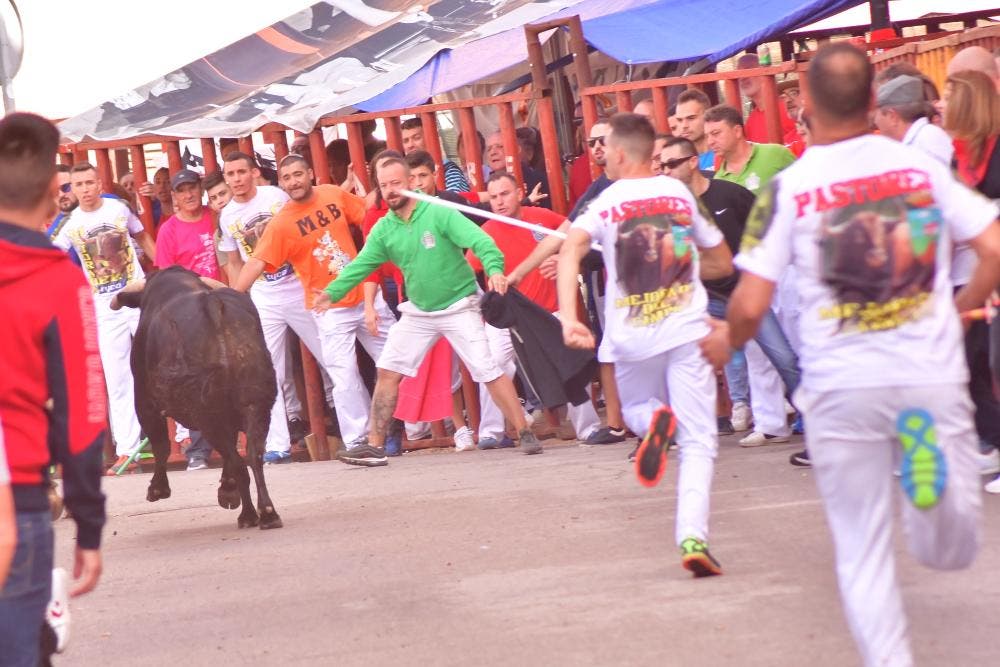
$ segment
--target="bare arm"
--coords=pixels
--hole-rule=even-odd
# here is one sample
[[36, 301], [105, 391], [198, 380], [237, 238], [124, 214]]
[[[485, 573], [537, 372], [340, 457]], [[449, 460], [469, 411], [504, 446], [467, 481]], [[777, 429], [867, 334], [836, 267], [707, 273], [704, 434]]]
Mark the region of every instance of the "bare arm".
[[589, 328], [579, 321], [577, 310], [578, 280], [581, 259], [589, 250], [592, 236], [580, 229], [570, 229], [560, 251], [557, 278], [557, 288], [560, 318], [563, 331], [564, 343], [569, 347], [584, 349], [592, 349], [595, 345], [595, 339]]
[[[541, 265], [544, 260], [558, 252], [563, 244], [563, 239], [556, 236], [549, 235], [539, 242], [531, 253], [509, 274], [508, 279], [511, 284], [515, 284], [519, 282], [531, 271]], [[567, 220], [556, 230], [560, 232], [566, 233], [570, 225], [570, 221]]]
[[378, 292], [379, 287], [375, 283], [369, 282], [363, 283], [364, 299], [364, 317], [366, 327], [371, 335], [376, 336], [378, 335], [379, 316], [374, 307], [375, 298]]
[[134, 237], [145, 255], [149, 258], [150, 261], [155, 263], [156, 259], [156, 250], [155, 243], [150, 235], [145, 232], [138, 232]]
[[[231, 281], [233, 289], [242, 292], [247, 292], [257, 279], [265, 271], [265, 263], [261, 260], [251, 257], [242, 267], [235, 279]], [[227, 271], [229, 266], [227, 262]]]
[[244, 264], [243, 260], [238, 250], [227, 251], [227, 260], [225, 267], [230, 284], [235, 285], [237, 281]]
[[962, 312], [981, 307], [1000, 282], [1000, 226], [995, 222], [979, 235], [968, 242], [976, 253], [979, 260], [970, 281], [956, 294], [955, 301], [957, 309]]
[[727, 244], [723, 242], [712, 248], [699, 248], [700, 256], [700, 276], [702, 280], [708, 280], [724, 278], [730, 276], [734, 271], [731, 252]]
[[4, 484], [0, 486], [0, 588], [2, 588], [7, 577], [14, 554], [17, 541], [15, 515], [10, 485]]

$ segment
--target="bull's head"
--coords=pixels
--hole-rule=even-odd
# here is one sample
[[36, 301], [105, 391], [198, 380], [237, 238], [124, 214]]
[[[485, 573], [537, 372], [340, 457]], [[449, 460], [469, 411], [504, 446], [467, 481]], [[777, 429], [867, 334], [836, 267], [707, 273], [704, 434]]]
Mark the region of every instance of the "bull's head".
[[[146, 283], [145, 279], [129, 284], [113, 296], [109, 306], [113, 310], [118, 310], [123, 307], [136, 308], [140, 306]], [[200, 275], [199, 279], [204, 285], [213, 290], [228, 287], [227, 285], [219, 281]]]

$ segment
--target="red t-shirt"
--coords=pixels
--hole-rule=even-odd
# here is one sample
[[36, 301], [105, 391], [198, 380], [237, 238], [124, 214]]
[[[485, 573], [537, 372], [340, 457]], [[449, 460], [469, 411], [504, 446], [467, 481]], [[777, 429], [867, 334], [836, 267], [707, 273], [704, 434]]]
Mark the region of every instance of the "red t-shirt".
[[[491, 219], [484, 223], [481, 229], [494, 239], [505, 259], [504, 272], [509, 273], [526, 259], [544, 237], [541, 232], [534, 232]], [[516, 288], [528, 298], [549, 312], [556, 312], [558, 308], [557, 292], [554, 280], [544, 278], [537, 268], [526, 275]], [[565, 221], [565, 217], [547, 209], [536, 207], [521, 207], [520, 220], [550, 229], [556, 229]], [[474, 270], [480, 271], [484, 270], [480, 261], [470, 250], [466, 255]]]
[[220, 274], [214, 239], [215, 226], [211, 210], [204, 206], [201, 218], [196, 222], [190, 222], [179, 219], [176, 214], [172, 216], [160, 225], [157, 235], [155, 265], [161, 269], [173, 265], [179, 265], [206, 277], [219, 280]]
[[[755, 105], [748, 115], [744, 124], [744, 133], [747, 140], [756, 143], [773, 143], [768, 137], [767, 125], [764, 112]], [[781, 124], [782, 138], [781, 144], [789, 145], [801, 139], [796, 129], [795, 122], [790, 118], [784, 105], [779, 104], [779, 115]]]

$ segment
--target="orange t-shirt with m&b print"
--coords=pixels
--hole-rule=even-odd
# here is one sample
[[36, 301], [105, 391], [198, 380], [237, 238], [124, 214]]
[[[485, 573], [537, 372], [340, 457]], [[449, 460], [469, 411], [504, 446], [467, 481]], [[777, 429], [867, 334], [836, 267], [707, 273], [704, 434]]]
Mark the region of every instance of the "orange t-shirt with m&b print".
[[[333, 185], [316, 185], [307, 199], [299, 201], [291, 200], [273, 217], [255, 248], [254, 257], [275, 268], [289, 261], [305, 289], [306, 308], [312, 308], [315, 292], [323, 289], [338, 276], [339, 272], [357, 256], [358, 250], [349, 228], [352, 224], [360, 229], [365, 217], [365, 200]], [[333, 307], [353, 307], [363, 301], [363, 285], [358, 285]]]

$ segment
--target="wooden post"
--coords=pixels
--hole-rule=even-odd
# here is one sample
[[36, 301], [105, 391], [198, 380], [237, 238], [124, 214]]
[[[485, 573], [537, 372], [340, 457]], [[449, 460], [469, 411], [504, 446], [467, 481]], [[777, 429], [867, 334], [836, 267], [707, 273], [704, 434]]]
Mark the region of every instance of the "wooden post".
[[505, 161], [506, 171], [514, 176], [515, 180], [520, 186], [524, 187], [523, 173], [514, 123], [513, 109], [510, 103], [502, 103], [497, 106], [499, 114], [500, 129], [502, 134], [505, 151]]
[[771, 143], [780, 144], [784, 143], [780, 112], [780, 99], [778, 93], [776, 80], [774, 75], [768, 75], [763, 78], [763, 110], [765, 117], [768, 136], [768, 141]]
[[74, 163], [74, 155], [72, 151], [68, 151], [62, 152], [62, 151], [58, 153], [59, 164], [62, 164], [72, 166]]
[[308, 418], [314, 439], [319, 460], [330, 460], [330, 454], [326, 431], [324, 401], [325, 394], [319, 368], [316, 361], [304, 343], [300, 342], [304, 380], [307, 403]]
[[424, 142], [426, 150], [430, 153], [437, 166], [436, 171], [436, 183], [439, 190], [445, 189], [444, 158], [441, 147], [440, 139], [437, 127], [435, 112], [422, 112], [420, 116], [423, 133]]
[[134, 183], [140, 219], [146, 232], [151, 236], [155, 236], [155, 224], [153, 219], [152, 202], [151, 198], [139, 194], [141, 190], [141, 186], [148, 181], [143, 144], [129, 146]]
[[97, 165], [96, 166], [98, 175], [101, 180], [104, 193], [112, 193], [112, 188], [114, 180], [110, 158], [108, 149], [96, 149], [95, 152]]
[[184, 168], [181, 157], [179, 141], [167, 141], [162, 143], [162, 150], [167, 154], [168, 160], [168, 169], [171, 175], [172, 175]]
[[203, 160], [205, 173], [206, 175], [220, 169], [220, 165], [218, 159], [215, 148], [215, 144], [213, 140], [209, 138], [204, 138], [200, 140]]
[[383, 118], [386, 132], [388, 148], [392, 149], [404, 154], [402, 132], [400, 118], [397, 116]]
[[742, 104], [738, 79], [728, 79], [724, 81], [724, 94], [725, 104], [729, 105], [742, 112], [741, 106]]
[[313, 159], [313, 164], [312, 166], [316, 180], [318, 184], [331, 184], [331, 178], [330, 170], [325, 147], [322, 128], [317, 127], [308, 135], [311, 155]]
[[75, 164], [81, 162], [89, 162], [89, 152], [87, 149], [81, 148], [77, 145], [74, 145], [72, 149], [73, 155], [73, 163]]
[[280, 131], [269, 133], [270, 142], [274, 149], [276, 166], [285, 157], [289, 154], [289, 149], [286, 132]]
[[255, 156], [255, 152], [252, 139], [252, 135], [247, 135], [237, 139], [238, 146], [240, 151], [250, 156], [256, 160]]
[[579, 15], [575, 15], [567, 19], [569, 31], [569, 47], [572, 53], [578, 88], [581, 95], [581, 102], [584, 124], [584, 136], [589, 137], [590, 130], [597, 118], [596, 99], [591, 95], [586, 94], [586, 89], [593, 85], [592, 73], [589, 62], [588, 47], [583, 35], [582, 24]]
[[466, 167], [466, 175], [470, 185], [470, 191], [475, 192], [483, 190], [483, 152], [479, 142], [473, 109], [468, 107], [458, 108], [460, 126], [463, 139], [463, 157]]
[[364, 141], [362, 125], [360, 122], [347, 122], [348, 146], [352, 165], [356, 178], [366, 190], [370, 189], [366, 162]]
[[652, 88], [652, 98], [654, 107], [655, 125], [657, 133], [670, 134], [670, 128], [668, 120], [669, 112], [669, 107], [667, 89], [662, 87]]
[[568, 209], [552, 96], [552, 89], [546, 71], [543, 51], [539, 38], [539, 33], [557, 27], [561, 27], [565, 22], [555, 22], [524, 26], [534, 95], [537, 101], [536, 108], [542, 140], [546, 171], [550, 190], [549, 199], [555, 212], [565, 215]]
[[616, 94], [616, 103], [618, 112], [632, 112], [634, 107], [633, 107], [631, 91], [618, 91]]

